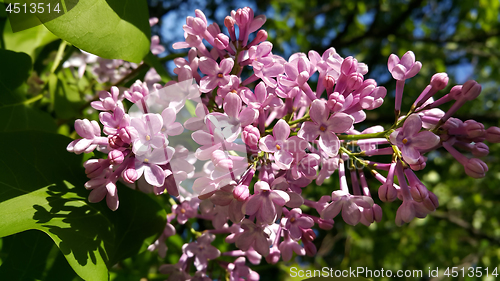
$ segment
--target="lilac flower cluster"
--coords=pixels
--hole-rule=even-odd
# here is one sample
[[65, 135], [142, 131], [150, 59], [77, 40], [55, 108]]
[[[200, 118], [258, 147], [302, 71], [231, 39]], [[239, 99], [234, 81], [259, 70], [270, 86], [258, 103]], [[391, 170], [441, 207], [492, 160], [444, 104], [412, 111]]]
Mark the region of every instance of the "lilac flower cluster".
[[[375, 125], [360, 132], [354, 128], [367, 117], [365, 111], [381, 107], [387, 92], [372, 79], [364, 79], [368, 67], [352, 57], [342, 58], [332, 47], [321, 55], [314, 51], [294, 54], [287, 60], [272, 53], [272, 44], [267, 41], [267, 32], [259, 29], [267, 19], [263, 16], [255, 16], [249, 7], [233, 11], [223, 21], [229, 35], [224, 34], [216, 23], [208, 24], [204, 13], [196, 9], [195, 17], [188, 17], [184, 26], [185, 41], [173, 44], [175, 48], [190, 48], [188, 59], [175, 58], [177, 81], [150, 86], [139, 81], [121, 95], [115, 86], [108, 92], [101, 92], [98, 100], [90, 105], [101, 112], [99, 116], [105, 137], [96, 121], [77, 120], [74, 127], [81, 138], [68, 144], [68, 151], [79, 153], [97, 150], [108, 154], [107, 159], [90, 159], [84, 165], [89, 180], [84, 186], [90, 190], [89, 201], [98, 202], [105, 198], [110, 209], [117, 210], [119, 201], [116, 184], [119, 180], [145, 191], [160, 194], [167, 192], [174, 198], [165, 231], [150, 248], [164, 257], [167, 250], [165, 240], [176, 233], [176, 225], [186, 225], [195, 238], [182, 246], [182, 255], [176, 264], [162, 265], [160, 272], [170, 275], [168, 280], [210, 280], [207, 271], [209, 261], [216, 260], [216, 264], [228, 272], [231, 280], [259, 280], [259, 275], [246, 263], [259, 264], [263, 256], [268, 263], [292, 260], [293, 254], [314, 256], [316, 252], [314, 227], [329, 230], [340, 217], [349, 225], [361, 223], [367, 226], [382, 219], [382, 208], [374, 202], [365, 172], [369, 171], [381, 184], [376, 191], [382, 202], [402, 201], [396, 216], [396, 225], [410, 222], [414, 217], [423, 218], [438, 207], [438, 199], [418, 178], [414, 171], [425, 169], [427, 159], [424, 154], [442, 147], [462, 164], [467, 175], [476, 178], [484, 177], [489, 167], [479, 158], [488, 155], [488, 147], [483, 141], [500, 142], [500, 127], [484, 128], [483, 124], [472, 120], [464, 121], [451, 117], [464, 103], [477, 97], [482, 88], [475, 80], [453, 87], [449, 93], [434, 101], [432, 96], [448, 85], [447, 73], [436, 73], [405, 116], [401, 116], [401, 103], [405, 81], [419, 73], [421, 65], [410, 50], [400, 59], [394, 54], [389, 57], [388, 70], [397, 81], [395, 110], [397, 119], [390, 129]], [[326, 192], [321, 198], [306, 198], [301, 192], [314, 181], [318, 186], [332, 176], [337, 170], [340, 189]], [[224, 235], [226, 243], [234, 243], [237, 249], [223, 252], [211, 245], [216, 235]], [[195, 219], [210, 220], [214, 228], [199, 232], [189, 223]], [[375, 155], [387, 155], [387, 164], [363, 159]], [[454, 103], [445, 113], [436, 107], [448, 102]], [[312, 76], [318, 72], [316, 89], [311, 88]], [[135, 104], [126, 114], [124, 99]], [[192, 277], [188, 269], [192, 261], [197, 273]], [[221, 255], [234, 258], [232, 262], [220, 259]], [[304, 213], [301, 206], [308, 206], [313, 212]], [[250, 70], [250, 74], [242, 78], [244, 69]], [[468, 152], [474, 155], [470, 159], [462, 153]], [[212, 47], [207, 48], [203, 39]]]

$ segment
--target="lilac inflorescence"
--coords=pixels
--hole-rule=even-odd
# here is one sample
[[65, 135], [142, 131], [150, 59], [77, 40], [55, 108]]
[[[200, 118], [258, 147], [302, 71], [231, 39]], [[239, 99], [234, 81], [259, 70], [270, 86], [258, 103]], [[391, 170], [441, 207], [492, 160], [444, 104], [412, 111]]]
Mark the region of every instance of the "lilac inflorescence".
[[[267, 41], [267, 32], [259, 30], [266, 20], [265, 16], [254, 16], [252, 9], [244, 8], [233, 12], [223, 20], [229, 34], [224, 34], [216, 23], [208, 24], [204, 13], [197, 9], [194, 17], [188, 17], [184, 26], [185, 41], [174, 44], [174, 48], [190, 48], [188, 58], [175, 58], [177, 81], [171, 81], [164, 86], [138, 81], [122, 94], [114, 87], [99, 94], [99, 100], [90, 105], [101, 112], [99, 116], [105, 137], [97, 121], [77, 120], [74, 128], [82, 138], [71, 142], [67, 150], [78, 154], [96, 149], [109, 155], [106, 159], [90, 159], [84, 165], [89, 180], [84, 187], [90, 190], [89, 202], [99, 202], [105, 198], [110, 209], [117, 210], [119, 203], [116, 183], [120, 181], [146, 192], [167, 193], [175, 198], [165, 231], [149, 250], [159, 249], [161, 257], [166, 253], [165, 239], [175, 234], [175, 225], [184, 224], [194, 218], [212, 221], [213, 228], [201, 233], [191, 229], [196, 239], [183, 246], [183, 254], [177, 264], [161, 266], [160, 271], [170, 275], [169, 280], [210, 280], [207, 271], [208, 263], [222, 255], [236, 258], [232, 262], [218, 261], [218, 265], [229, 272], [229, 280], [259, 280], [259, 275], [248, 267], [245, 260], [257, 265], [263, 256], [270, 263], [290, 260], [293, 255], [316, 255], [314, 226], [329, 230], [340, 217], [349, 225], [361, 223], [367, 226], [382, 219], [382, 208], [374, 202], [364, 171], [370, 172], [381, 184], [375, 193], [384, 202], [402, 201], [396, 216], [397, 226], [426, 216], [438, 207], [438, 198], [418, 178], [414, 172], [425, 168], [427, 159], [424, 154], [442, 147], [462, 164], [467, 175], [476, 178], [484, 177], [489, 168], [479, 157], [487, 156], [489, 150], [484, 141], [500, 142], [500, 128], [485, 126], [473, 120], [461, 120], [451, 117], [464, 103], [478, 97], [482, 87], [472, 80], [451, 89], [450, 93], [435, 101], [431, 97], [448, 85], [448, 76], [444, 73], [435, 74], [406, 115], [400, 115], [405, 80], [418, 74], [422, 66], [410, 50], [400, 58], [394, 54], [389, 57], [388, 70], [397, 81], [395, 110], [396, 120], [391, 129], [375, 126], [360, 132], [355, 126], [366, 119], [366, 111], [381, 107], [387, 92], [372, 79], [364, 79], [368, 67], [352, 57], [342, 58], [332, 47], [321, 55], [314, 51], [294, 54], [287, 60], [272, 53], [272, 44]], [[305, 198], [301, 192], [314, 181], [319, 186], [337, 170], [340, 189], [318, 198]], [[226, 243], [233, 243], [240, 249], [222, 253], [210, 244], [217, 235], [225, 235]], [[363, 159], [375, 155], [387, 155], [387, 164]], [[447, 102], [454, 102], [447, 113], [436, 107]], [[197, 272], [194, 277], [189, 274], [188, 265], [193, 259]], [[310, 87], [310, 79], [318, 71], [317, 88]], [[123, 99], [135, 104], [127, 112]], [[252, 72], [246, 78], [241, 77], [245, 68]], [[310, 213], [302, 213], [301, 206], [312, 208]], [[213, 48], [207, 49], [204, 40]]]

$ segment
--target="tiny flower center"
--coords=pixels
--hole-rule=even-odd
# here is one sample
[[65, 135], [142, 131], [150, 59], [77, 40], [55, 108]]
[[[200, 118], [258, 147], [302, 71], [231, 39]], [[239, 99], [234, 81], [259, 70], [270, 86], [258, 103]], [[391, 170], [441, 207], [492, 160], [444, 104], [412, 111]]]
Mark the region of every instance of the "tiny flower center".
[[183, 208], [181, 208], [180, 211], [183, 215], [184, 214], [186, 213], [186, 210]]
[[276, 144], [276, 149], [281, 150], [281, 146], [278, 144]]
[[161, 132], [165, 132], [166, 130], [166, 128], [164, 127], [162, 127]]
[[146, 135], [145, 139], [148, 141], [152, 140], [150, 139], [152, 138], [148, 135]]
[[319, 129], [321, 130], [319, 131], [325, 132], [326, 131], [326, 127], [322, 125], [321, 125]]
[[223, 78], [223, 74], [222, 73], [218, 73], [220, 74], [217, 74], [218, 78]]
[[292, 223], [296, 221], [295, 217], [292, 217], [290, 220], [291, 224]]
[[149, 161], [148, 157], [147, 159], [146, 157], [144, 160], [145, 163], [148, 163]]
[[237, 93], [237, 91], [233, 89], [231, 92], [233, 93]]
[[406, 144], [408, 141], [407, 137], [406, 139], [405, 137], [402, 141], [403, 144]]

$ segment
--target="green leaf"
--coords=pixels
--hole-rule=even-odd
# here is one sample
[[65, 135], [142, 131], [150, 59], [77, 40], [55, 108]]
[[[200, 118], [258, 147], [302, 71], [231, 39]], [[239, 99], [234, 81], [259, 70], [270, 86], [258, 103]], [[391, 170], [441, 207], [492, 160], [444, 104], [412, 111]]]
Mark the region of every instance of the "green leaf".
[[85, 1], [79, 1], [77, 5], [65, 14], [44, 24], [51, 32], [79, 48], [104, 58], [113, 59], [121, 59], [133, 62], [139, 63], [149, 51], [150, 45], [150, 31], [147, 1], [143, 0], [87, 0]]
[[32, 280], [41, 279], [47, 262], [47, 259], [51, 249], [54, 245], [50, 238], [37, 231], [27, 231], [4, 238], [4, 241], [7, 249], [2, 249], [2, 252], [7, 255], [7, 257], [0, 267], [0, 278], [11, 280]]
[[30, 57], [24, 53], [20, 53], [3, 49], [0, 49], [0, 59], [1, 63], [0, 72], [0, 93], [2, 93], [0, 100], [0, 105], [10, 104], [22, 101], [24, 98], [13, 90], [17, 88], [26, 81], [29, 76], [30, 71], [32, 67], [32, 62]]
[[24, 280], [28, 281], [35, 280], [59, 281], [81, 280], [70, 266], [64, 256], [50, 238], [50, 237], [39, 231], [34, 230], [30, 230], [7, 237], [3, 238], [6, 246], [1, 250], [1, 254], [5, 257], [4, 262], [0, 267], [0, 277], [6, 277], [10, 281], [19, 281]]
[[32, 57], [34, 61], [41, 50], [43, 46], [53, 41], [58, 39], [58, 37], [52, 34], [45, 26], [41, 25], [25, 30], [19, 32], [13, 33], [10, 24], [9, 20], [5, 26], [4, 31], [5, 49], [12, 50], [26, 53]]
[[27, 105], [21, 104], [13, 104], [1, 107], [0, 108], [0, 124], [0, 132], [20, 131], [29, 130], [38, 130], [55, 133], [57, 129], [55, 121], [49, 114], [36, 108], [33, 108]]
[[97, 204], [90, 204], [86, 199], [88, 192], [82, 186], [86, 179], [81, 166], [81, 157], [67, 152], [64, 147], [72, 140], [61, 135], [27, 131], [28, 132], [0, 133], [0, 137], [6, 150], [0, 162], [0, 237], [6, 236], [31, 229], [39, 230], [49, 235], [65, 256], [68, 262], [78, 275], [86, 280], [108, 280], [108, 269], [120, 260], [136, 254], [154, 241], [164, 228], [166, 213], [152, 198], [140, 192], [124, 187], [119, 188], [118, 193], [120, 197], [121, 207], [115, 212], [110, 211], [104, 202]]
[[[64, 69], [58, 74], [60, 75], [52, 74], [49, 77], [49, 90], [51, 97], [53, 101], [54, 107], [55, 112], [58, 118], [65, 119], [70, 119], [76, 117], [80, 114], [80, 110], [81, 106], [86, 102], [82, 100], [79, 92], [79, 88], [76, 80], [71, 81], [67, 77], [71, 77], [71, 73], [69, 69]], [[66, 78], [65, 75], [65, 71], [66, 73]]]

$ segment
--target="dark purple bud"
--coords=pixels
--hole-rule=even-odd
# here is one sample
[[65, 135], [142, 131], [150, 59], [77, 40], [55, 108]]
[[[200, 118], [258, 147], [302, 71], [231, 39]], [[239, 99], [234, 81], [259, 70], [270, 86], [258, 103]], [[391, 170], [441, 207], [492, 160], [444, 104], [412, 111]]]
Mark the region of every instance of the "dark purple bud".
[[495, 126], [491, 126], [493, 127], [489, 127], [486, 131], [486, 140], [491, 143], [500, 143], [500, 128]]
[[413, 198], [416, 202], [422, 202], [428, 195], [428, 191], [426, 187], [422, 183], [418, 183], [413, 186], [411, 186], [410, 191], [411, 194]]
[[469, 80], [463, 84], [462, 91], [462, 98], [470, 101], [476, 98], [480, 94], [481, 90], [482, 89], [480, 84], [473, 80]]
[[390, 202], [394, 201], [397, 197], [397, 191], [392, 184], [382, 184], [378, 190], [378, 194], [381, 201], [386, 202]]
[[318, 226], [322, 229], [325, 230], [329, 230], [333, 228], [334, 223], [333, 219], [328, 220], [322, 219], [320, 218], [317, 222]]
[[109, 144], [112, 149], [118, 149], [127, 146], [118, 135], [113, 135], [113, 136], [109, 138]]
[[423, 170], [426, 166], [426, 162], [427, 158], [423, 156], [420, 156], [420, 157], [416, 163], [412, 164], [410, 164], [410, 168], [415, 171]]
[[468, 120], [464, 122], [464, 124], [465, 130], [468, 138], [472, 138], [481, 137], [487, 132], [484, 129], [484, 125], [474, 120]]
[[474, 178], [483, 178], [488, 170], [488, 167], [486, 163], [485, 163], [481, 160], [476, 158], [472, 158], [468, 160], [468, 162], [464, 166], [466, 174]]
[[489, 146], [482, 142], [478, 142], [480, 143], [475, 143], [472, 148], [472, 154], [476, 157], [484, 157], [488, 155], [489, 153]]

